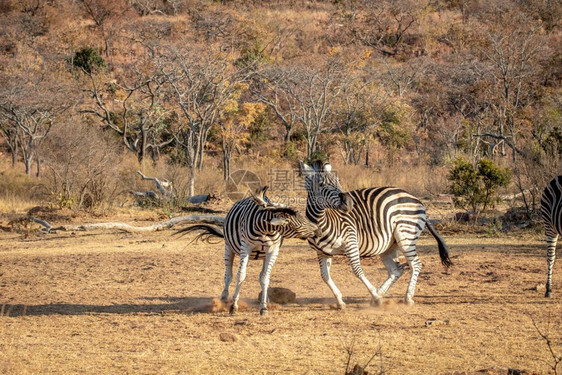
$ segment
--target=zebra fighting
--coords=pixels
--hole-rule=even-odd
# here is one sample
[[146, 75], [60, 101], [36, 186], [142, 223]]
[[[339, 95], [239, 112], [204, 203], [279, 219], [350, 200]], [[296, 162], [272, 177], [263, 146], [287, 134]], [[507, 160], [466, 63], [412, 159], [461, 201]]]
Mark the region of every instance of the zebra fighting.
[[[411, 269], [411, 275], [405, 298], [407, 304], [412, 305], [417, 280], [422, 264], [416, 252], [416, 244], [425, 226], [437, 241], [442, 264], [448, 267], [452, 265], [446, 245], [428, 221], [424, 206], [418, 199], [401, 189], [386, 187], [361, 189], [343, 193], [338, 177], [331, 171], [330, 164], [316, 161], [310, 165], [300, 162], [301, 173], [305, 176], [305, 187], [308, 194], [306, 209], [306, 215], [309, 220], [317, 225], [322, 234], [308, 239], [310, 246], [316, 250], [323, 280], [329, 286], [337, 301], [338, 308], [343, 309], [345, 305], [340, 291], [330, 276], [330, 270], [333, 256], [345, 254], [354, 273], [364, 284], [372, 295], [371, 304], [381, 305], [383, 296], [403, 273], [403, 266], [397, 261], [399, 250], [403, 253]], [[388, 277], [377, 290], [366, 277], [360, 263], [360, 257], [370, 257], [379, 255], [388, 272]]]
[[545, 231], [547, 246], [547, 277], [545, 297], [551, 297], [552, 291], [552, 274], [555, 261], [556, 246], [558, 238], [562, 233], [562, 176], [557, 176], [548, 183], [543, 192], [541, 200], [541, 215], [544, 222]]
[[225, 244], [225, 268], [224, 289], [221, 295], [221, 301], [227, 303], [232, 275], [233, 262], [235, 254], [240, 256], [240, 263], [237, 276], [237, 281], [230, 308], [230, 314], [237, 312], [241, 285], [245, 281], [248, 259], [263, 259], [263, 265], [260, 277], [262, 296], [260, 303], [260, 314], [264, 316], [268, 312], [267, 304], [268, 288], [272, 269], [284, 237], [306, 239], [317, 235], [317, 225], [312, 223], [292, 208], [270, 201], [265, 194], [268, 187], [263, 187], [256, 193], [235, 203], [228, 213], [226, 217], [223, 229], [210, 225], [202, 224], [184, 228], [177, 232], [183, 234], [195, 231], [203, 231], [194, 240], [201, 239], [208, 240], [213, 236], [224, 238]]

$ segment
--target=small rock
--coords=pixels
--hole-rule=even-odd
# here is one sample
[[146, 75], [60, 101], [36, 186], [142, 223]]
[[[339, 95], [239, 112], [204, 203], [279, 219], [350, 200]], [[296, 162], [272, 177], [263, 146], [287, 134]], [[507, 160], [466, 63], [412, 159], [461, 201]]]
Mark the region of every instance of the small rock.
[[[281, 304], [294, 303], [296, 300], [296, 293], [287, 288], [277, 287], [272, 287], [268, 289], [268, 294], [270, 302]], [[262, 292], [260, 292], [258, 296], [258, 300], [261, 300]]]
[[220, 340], [224, 342], [234, 342], [238, 340], [237, 336], [231, 333], [226, 332], [222, 332], [219, 336]]
[[425, 326], [427, 327], [439, 325], [448, 325], [449, 323], [449, 319], [443, 320], [432, 318], [430, 319], [429, 319], [425, 322]]

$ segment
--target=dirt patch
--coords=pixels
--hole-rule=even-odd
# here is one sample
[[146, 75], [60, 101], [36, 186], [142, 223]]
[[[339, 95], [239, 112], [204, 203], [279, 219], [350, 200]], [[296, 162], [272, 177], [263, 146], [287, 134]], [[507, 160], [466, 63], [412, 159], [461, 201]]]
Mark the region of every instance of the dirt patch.
[[[541, 233], [498, 237], [468, 235], [444, 236], [456, 265], [446, 271], [440, 263], [437, 248], [433, 238], [423, 236], [418, 247], [423, 264], [413, 306], [402, 304], [409, 279], [409, 269], [385, 295], [382, 306], [372, 307], [367, 289], [353, 274], [344, 257], [332, 266], [332, 276], [342, 293], [347, 306], [345, 310], [332, 309], [336, 301], [321, 278], [315, 255], [303, 241], [291, 240], [284, 244], [271, 275], [271, 288], [286, 287], [296, 294], [295, 303], [271, 304], [269, 315], [260, 316], [258, 300], [261, 261], [250, 261], [246, 280], [242, 287], [239, 313], [230, 316], [227, 305], [220, 302], [224, 274], [223, 245], [187, 244], [193, 239], [172, 237], [172, 230], [153, 233], [104, 233], [94, 232], [60, 233], [25, 239], [16, 233], [0, 232], [0, 354], [0, 374], [36, 373], [281, 373], [344, 374], [349, 343], [354, 342], [353, 364], [363, 365], [382, 347], [382, 354], [365, 369], [370, 373], [379, 373], [381, 362], [386, 374], [474, 374], [483, 369], [525, 369], [531, 373], [549, 373], [552, 357], [545, 342], [533, 325], [533, 319], [539, 328], [550, 335], [555, 352], [562, 353], [562, 263], [555, 263], [553, 297], [546, 300], [542, 286], [546, 278], [545, 247]], [[362, 262], [366, 276], [376, 287], [387, 278], [386, 271], [378, 259]]]

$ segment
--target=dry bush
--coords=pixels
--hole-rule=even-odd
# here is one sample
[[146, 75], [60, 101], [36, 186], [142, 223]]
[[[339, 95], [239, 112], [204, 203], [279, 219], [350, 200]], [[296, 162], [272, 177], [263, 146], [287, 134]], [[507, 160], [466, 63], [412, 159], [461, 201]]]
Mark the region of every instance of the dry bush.
[[44, 155], [48, 170], [44, 179], [45, 183], [49, 190], [51, 202], [61, 207], [70, 207], [80, 209], [86, 209], [103, 208], [104, 205], [111, 206], [123, 189], [119, 176], [121, 156], [115, 143], [98, 129], [77, 119], [71, 119], [58, 125], [52, 132], [44, 150]]
[[[215, 160], [208, 157], [205, 161], [204, 168], [196, 173], [195, 188], [195, 194], [215, 194], [224, 192], [225, 188], [225, 185], [222, 173], [217, 166], [221, 163], [218, 158]], [[185, 183], [185, 193], [188, 193], [187, 178], [186, 174]]]

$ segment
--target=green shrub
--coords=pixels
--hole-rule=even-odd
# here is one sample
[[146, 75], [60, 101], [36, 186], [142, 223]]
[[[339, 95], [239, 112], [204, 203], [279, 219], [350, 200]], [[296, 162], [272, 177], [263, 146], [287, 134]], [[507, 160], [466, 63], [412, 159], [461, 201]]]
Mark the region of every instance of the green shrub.
[[484, 210], [489, 206], [493, 205], [498, 188], [507, 186], [510, 181], [510, 170], [506, 168], [504, 169], [494, 164], [492, 160], [484, 158], [479, 161], [476, 167], [462, 157], [455, 160], [454, 165], [449, 174], [448, 179], [451, 183], [450, 187], [450, 191], [454, 196], [454, 202], [455, 206], [463, 208], [470, 208], [477, 213]]
[[107, 66], [104, 60], [96, 50], [91, 47], [86, 47], [76, 52], [72, 60], [73, 66], [83, 69], [88, 74], [92, 73], [94, 68], [101, 68]]

